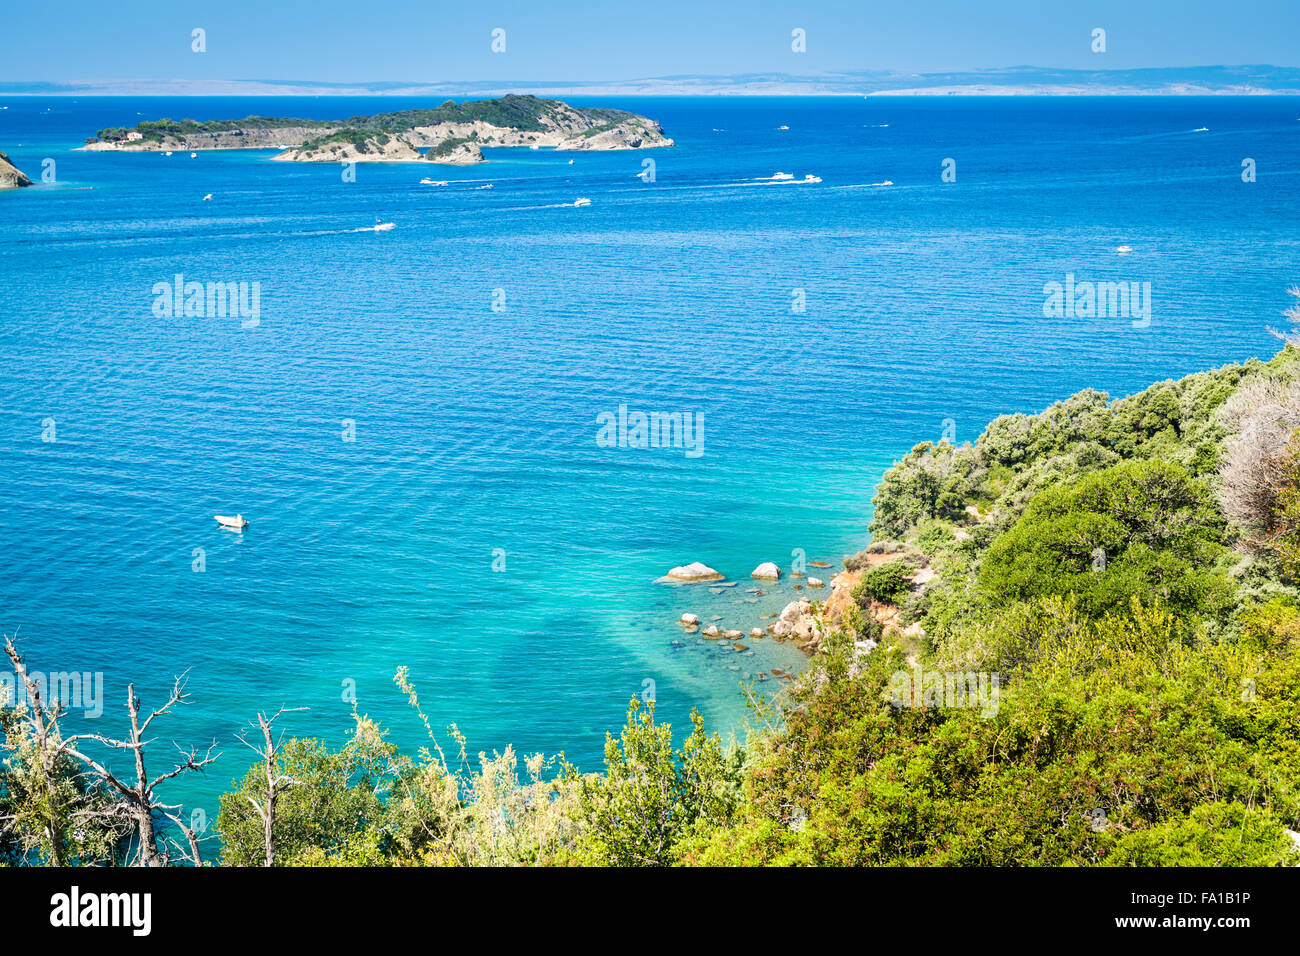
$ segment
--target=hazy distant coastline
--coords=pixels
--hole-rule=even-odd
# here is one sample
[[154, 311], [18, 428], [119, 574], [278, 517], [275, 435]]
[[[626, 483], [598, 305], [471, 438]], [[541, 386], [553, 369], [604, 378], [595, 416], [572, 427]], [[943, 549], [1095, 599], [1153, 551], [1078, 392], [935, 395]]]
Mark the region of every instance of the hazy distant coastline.
[[112, 79], [67, 83], [35, 81], [0, 81], [0, 95], [139, 96], [329, 96], [496, 96], [512, 93], [557, 96], [654, 95], [993, 96], [1034, 95], [1072, 96], [1089, 95], [1300, 95], [1300, 69], [1267, 65], [1245, 65], [1115, 70], [1064, 70], [1025, 66], [961, 72], [913, 73], [890, 71], [861, 71], [807, 75], [760, 73], [729, 76], [685, 75], [601, 81], [507, 81], [405, 82], [383, 81], [348, 83], [264, 79], [205, 81], [177, 79]]

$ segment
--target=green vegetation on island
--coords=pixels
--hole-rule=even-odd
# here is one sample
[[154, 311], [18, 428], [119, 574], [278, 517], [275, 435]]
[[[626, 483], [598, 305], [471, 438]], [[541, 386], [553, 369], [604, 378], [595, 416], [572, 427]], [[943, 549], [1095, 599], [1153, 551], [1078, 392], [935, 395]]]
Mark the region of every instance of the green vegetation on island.
[[406, 148], [429, 147], [434, 157], [450, 155], [456, 147], [447, 145], [449, 138], [464, 142], [467, 135], [477, 137], [479, 131], [465, 127], [484, 127], [484, 141], [505, 145], [589, 143], [597, 136], [613, 137], [611, 148], [638, 145], [671, 145], [654, 122], [626, 111], [604, 108], [576, 108], [555, 99], [513, 94], [492, 99], [460, 102], [448, 100], [436, 107], [357, 116], [333, 121], [253, 116], [242, 119], [198, 121], [190, 119], [145, 121], [132, 128], [115, 127], [103, 129], [85, 142], [94, 148], [177, 149], [287, 147], [312, 156], [332, 152], [339, 146], [350, 147], [367, 158], [380, 158], [391, 137], [407, 140]]

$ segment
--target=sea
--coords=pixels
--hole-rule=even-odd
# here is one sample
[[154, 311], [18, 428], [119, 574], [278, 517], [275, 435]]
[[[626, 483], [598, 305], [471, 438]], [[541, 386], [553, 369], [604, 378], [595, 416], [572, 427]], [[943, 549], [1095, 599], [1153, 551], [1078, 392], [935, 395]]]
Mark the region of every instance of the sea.
[[[973, 441], [998, 414], [1035, 411], [1088, 386], [1122, 397], [1160, 380], [1277, 351], [1288, 287], [1300, 283], [1300, 100], [1282, 97], [581, 97], [573, 105], [625, 108], [661, 122], [674, 147], [632, 151], [488, 150], [475, 166], [273, 163], [274, 151], [123, 153], [78, 151], [97, 130], [161, 118], [344, 117], [437, 104], [401, 98], [89, 98], [0, 96], [0, 147], [37, 185], [0, 194], [0, 631], [15, 637], [33, 672], [86, 675], [66, 729], [124, 735], [128, 684], [148, 711], [184, 676], [188, 701], [154, 723], [149, 770], [169, 770], [177, 745], [223, 752], [216, 764], [164, 784], [161, 795], [210, 826], [219, 798], [256, 758], [236, 737], [261, 712], [280, 709], [284, 732], [344, 744], [355, 712], [382, 721], [394, 743], [411, 754], [429, 741], [393, 675], [405, 667], [436, 732], [455, 723], [476, 766], [479, 752], [560, 753], [584, 770], [600, 770], [606, 733], [618, 733], [631, 699], [651, 700], [680, 737], [694, 708], [710, 728], [741, 743], [757, 721], [747, 698], [774, 695], [807, 660], [795, 645], [746, 636], [793, 599], [824, 596], [790, 571], [826, 578], [868, 542], [874, 488], [889, 465], [921, 441]], [[223, 314], [169, 302], [179, 282], [235, 283], [248, 307]], [[1050, 308], [1051, 288], [1122, 282], [1132, 308]], [[727, 576], [722, 585], [657, 583], [668, 570], [700, 560]], [[741, 641], [709, 641], [676, 623], [684, 612], [746, 633]], [[640, 440], [639, 414], [667, 429], [657, 447]], [[767, 560], [786, 572], [775, 586], [749, 578]], [[214, 515], [242, 515], [244, 531], [223, 530]]]

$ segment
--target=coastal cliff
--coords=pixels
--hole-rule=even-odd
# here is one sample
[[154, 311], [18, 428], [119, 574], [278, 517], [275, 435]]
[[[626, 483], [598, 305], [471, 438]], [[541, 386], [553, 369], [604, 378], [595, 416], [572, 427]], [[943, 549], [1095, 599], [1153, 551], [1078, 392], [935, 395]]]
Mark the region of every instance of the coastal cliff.
[[511, 94], [501, 98], [460, 103], [449, 100], [436, 108], [403, 111], [331, 121], [257, 117], [223, 121], [163, 120], [142, 123], [130, 130], [119, 128], [101, 130], [82, 149], [133, 151], [191, 151], [215, 149], [281, 149], [275, 160], [301, 162], [401, 162], [424, 161], [447, 165], [468, 165], [484, 161], [483, 147], [509, 147], [548, 148], [566, 151], [658, 148], [674, 145], [657, 122], [629, 112], [602, 108], [576, 108], [557, 100]]
[[32, 180], [14, 166], [6, 154], [0, 152], [0, 189], [18, 188], [32, 185]]

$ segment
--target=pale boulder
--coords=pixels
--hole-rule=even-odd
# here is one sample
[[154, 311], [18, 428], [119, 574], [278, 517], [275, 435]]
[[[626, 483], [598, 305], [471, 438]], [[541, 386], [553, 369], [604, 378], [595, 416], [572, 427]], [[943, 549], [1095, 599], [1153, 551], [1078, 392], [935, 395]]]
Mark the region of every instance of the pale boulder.
[[695, 582], [720, 580], [724, 578], [722, 574], [702, 563], [697, 561], [688, 565], [676, 567], [670, 570], [663, 580], [683, 582]]
[[781, 577], [781, 572], [778, 566], [772, 562], [763, 562], [751, 572], [751, 578], [766, 580], [777, 580]]

